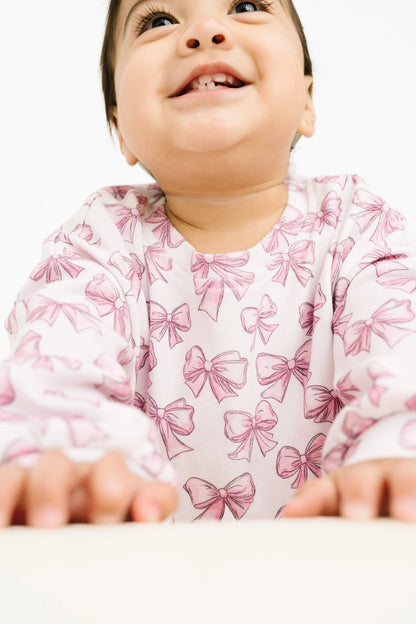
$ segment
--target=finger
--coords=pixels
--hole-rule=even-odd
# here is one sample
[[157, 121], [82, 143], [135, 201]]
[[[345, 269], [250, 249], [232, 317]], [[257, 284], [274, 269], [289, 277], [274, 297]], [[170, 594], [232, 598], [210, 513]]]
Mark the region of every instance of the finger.
[[337, 515], [338, 511], [338, 500], [336, 488], [334, 482], [328, 475], [313, 481], [307, 481], [285, 508], [283, 517], [288, 518]]
[[341, 468], [333, 472], [332, 475], [339, 493], [339, 499], [340, 515], [348, 519], [360, 521], [372, 519], [380, 515], [385, 487], [385, 471], [382, 463], [372, 461], [368, 461]]
[[0, 469], [0, 528], [11, 525], [14, 513], [22, 497], [26, 475], [26, 471], [22, 466], [15, 464], [8, 464]]
[[127, 517], [134, 492], [137, 487], [142, 484], [142, 480], [131, 472], [122, 458], [116, 452], [107, 455], [92, 465], [86, 484], [89, 500], [89, 521], [98, 524], [111, 524], [125, 521]]
[[45, 528], [56, 527], [64, 524], [68, 521], [69, 501], [69, 496], [73, 478], [73, 466], [71, 462], [61, 451], [51, 450], [42, 454], [33, 468], [28, 471], [25, 491], [26, 523], [32, 526]]
[[416, 469], [414, 460], [409, 460], [403, 459], [394, 461], [390, 466], [388, 477], [389, 511], [389, 515], [396, 519], [406, 521], [416, 521]]
[[136, 522], [159, 522], [164, 520], [174, 512], [178, 504], [178, 496], [174, 487], [167, 483], [163, 482], [146, 482], [136, 490], [131, 506], [130, 513], [132, 520]]

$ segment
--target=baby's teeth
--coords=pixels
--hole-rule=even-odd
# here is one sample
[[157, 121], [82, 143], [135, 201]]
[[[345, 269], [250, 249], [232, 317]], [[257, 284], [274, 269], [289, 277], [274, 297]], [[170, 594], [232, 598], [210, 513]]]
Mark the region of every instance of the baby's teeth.
[[222, 73], [218, 73], [214, 75], [213, 78], [215, 82], [226, 82], [226, 75]]
[[212, 81], [212, 79], [211, 75], [203, 75], [198, 78], [198, 82], [205, 84], [207, 84]]

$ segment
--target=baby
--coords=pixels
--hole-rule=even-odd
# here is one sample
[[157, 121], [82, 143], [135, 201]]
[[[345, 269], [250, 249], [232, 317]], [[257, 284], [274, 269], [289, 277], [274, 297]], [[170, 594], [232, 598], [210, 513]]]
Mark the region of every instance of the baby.
[[357, 174], [296, 180], [288, 174], [290, 152], [300, 137], [313, 137], [316, 117], [312, 96], [312, 64], [300, 19], [291, 0], [242, 2], [218, 0], [163, 0], [156, 7], [147, 0], [111, 0], [102, 55], [102, 75], [108, 123], [116, 130], [123, 155], [130, 166], [139, 163], [155, 178], [156, 184], [104, 188], [91, 195], [79, 211], [45, 241], [43, 258], [22, 289], [7, 323], [13, 349], [0, 371], [0, 526], [19, 523], [42, 527], [60, 526], [70, 521], [101, 523], [210, 519], [255, 519], [323, 515], [362, 519], [385, 515], [404, 520], [416, 520], [416, 386], [415, 251], [406, 243], [403, 217], [369, 189]]

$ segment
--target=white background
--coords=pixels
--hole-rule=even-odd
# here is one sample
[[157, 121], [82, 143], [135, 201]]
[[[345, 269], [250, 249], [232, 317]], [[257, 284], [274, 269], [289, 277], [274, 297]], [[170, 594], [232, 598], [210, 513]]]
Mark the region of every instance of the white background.
[[[1, 118], [0, 153], [0, 250], [1, 284], [0, 307], [0, 357], [7, 352], [8, 338], [2, 326], [21, 284], [38, 260], [42, 240], [80, 206], [88, 194], [104, 185], [145, 182], [148, 178], [140, 169], [126, 166], [107, 132], [100, 89], [99, 60], [107, 0], [23, 0], [8, 2], [1, 0], [0, 16]], [[415, 120], [416, 3], [411, 0], [297, 0], [296, 5], [303, 21], [315, 67], [315, 102], [318, 114], [316, 138], [298, 143], [293, 159], [296, 173], [310, 175], [357, 173], [366, 178], [375, 192], [408, 217], [412, 238], [416, 241], [416, 202], [413, 190], [416, 139]]]

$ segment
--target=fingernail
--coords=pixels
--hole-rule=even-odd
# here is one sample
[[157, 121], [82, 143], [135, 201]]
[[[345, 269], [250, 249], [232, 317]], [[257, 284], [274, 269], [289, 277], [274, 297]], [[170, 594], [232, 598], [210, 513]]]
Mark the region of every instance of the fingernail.
[[59, 509], [52, 507], [44, 507], [34, 512], [31, 516], [30, 520], [31, 520], [30, 524], [42, 528], [53, 528], [64, 524], [64, 517], [62, 513]]
[[344, 503], [342, 514], [345, 518], [358, 521], [365, 521], [374, 518], [374, 514], [371, 508], [367, 505], [363, 503], [355, 502]]
[[156, 523], [161, 521], [162, 517], [160, 507], [155, 504], [147, 504], [144, 508], [142, 512], [142, 516], [143, 522], [150, 523]]

